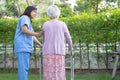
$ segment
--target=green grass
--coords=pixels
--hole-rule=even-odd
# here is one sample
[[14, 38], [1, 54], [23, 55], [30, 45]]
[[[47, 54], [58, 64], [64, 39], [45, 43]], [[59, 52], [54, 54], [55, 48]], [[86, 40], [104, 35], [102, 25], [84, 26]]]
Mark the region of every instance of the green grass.
[[[111, 77], [111, 75], [106, 73], [102, 74], [85, 74], [75, 75], [75, 80], [112, 80]], [[0, 80], [17, 80], [17, 72], [0, 72]], [[39, 77], [41, 77], [37, 74], [34, 74], [30, 73], [29, 76], [29, 80], [40, 80]], [[113, 80], [120, 80], [120, 76], [117, 76], [116, 79]], [[67, 80], [70, 80], [70, 75], [67, 75]]]

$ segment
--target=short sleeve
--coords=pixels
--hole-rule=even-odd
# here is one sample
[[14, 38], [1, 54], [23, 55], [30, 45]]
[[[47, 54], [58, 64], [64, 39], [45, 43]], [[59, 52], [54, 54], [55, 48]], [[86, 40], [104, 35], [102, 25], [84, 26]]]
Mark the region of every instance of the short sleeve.
[[21, 28], [23, 25], [27, 25], [28, 28], [30, 24], [30, 19], [26, 16], [22, 16], [20, 20], [20, 24]]

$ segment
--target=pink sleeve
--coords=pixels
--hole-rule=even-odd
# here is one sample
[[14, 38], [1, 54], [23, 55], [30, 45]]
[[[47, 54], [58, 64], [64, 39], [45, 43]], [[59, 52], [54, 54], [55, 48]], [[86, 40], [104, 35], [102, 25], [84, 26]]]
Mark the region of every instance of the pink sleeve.
[[[42, 38], [42, 44], [44, 44], [45, 39], [45, 35], [43, 35]], [[42, 27], [43, 32], [45, 33], [45, 22]]]
[[45, 23], [43, 23], [42, 30], [45, 31]]
[[66, 24], [64, 22], [64, 34], [67, 42], [69, 46], [69, 50], [72, 51], [73, 47], [72, 49], [72, 40], [68, 29]]

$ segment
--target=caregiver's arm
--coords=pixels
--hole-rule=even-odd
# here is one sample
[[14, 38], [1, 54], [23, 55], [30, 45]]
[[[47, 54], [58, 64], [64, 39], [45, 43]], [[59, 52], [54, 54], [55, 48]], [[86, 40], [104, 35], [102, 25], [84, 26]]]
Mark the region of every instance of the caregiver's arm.
[[23, 33], [31, 36], [41, 36], [41, 34], [42, 33], [38, 32], [31, 31], [27, 29], [27, 25], [23, 25], [22, 28], [21, 28]]

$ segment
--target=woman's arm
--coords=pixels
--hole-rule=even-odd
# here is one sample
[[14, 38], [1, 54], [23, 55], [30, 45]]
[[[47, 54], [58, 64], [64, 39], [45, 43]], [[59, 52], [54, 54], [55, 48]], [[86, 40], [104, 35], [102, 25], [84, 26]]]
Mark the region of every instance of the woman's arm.
[[67, 33], [65, 33], [65, 35], [67, 42], [69, 46], [70, 47], [68, 47], [71, 52], [73, 49], [72, 44], [72, 40], [69, 32]]
[[72, 44], [72, 40], [68, 29], [66, 24], [64, 24], [64, 34], [66, 39], [69, 46], [70, 47], [68, 47], [71, 52], [73, 49]]
[[42, 45], [36, 37], [34, 36], [33, 38], [35, 43], [37, 43], [41, 48], [42, 46]]
[[[34, 42], [37, 43], [41, 48], [43, 46], [35, 36], [34, 37]], [[42, 31], [40, 31], [39, 34], [39, 36], [43, 36], [44, 32]]]
[[27, 25], [23, 25], [22, 28], [21, 28], [23, 33], [31, 36], [42, 36], [41, 32], [37, 32], [39, 33], [31, 31], [27, 29]]

